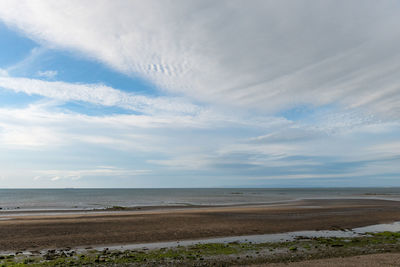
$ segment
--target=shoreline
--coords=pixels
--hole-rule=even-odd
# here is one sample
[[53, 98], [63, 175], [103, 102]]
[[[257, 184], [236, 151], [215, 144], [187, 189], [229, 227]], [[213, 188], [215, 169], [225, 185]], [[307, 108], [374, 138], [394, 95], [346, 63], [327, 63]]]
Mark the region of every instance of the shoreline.
[[[183, 201], [179, 202], [161, 202], [157, 204], [136, 204], [132, 205], [128, 202], [120, 202], [112, 204], [111, 203], [93, 204], [82, 205], [82, 203], [75, 203], [76, 205], [67, 206], [61, 205], [57, 206], [46, 204], [34, 206], [28, 205], [23, 203], [12, 205], [8, 202], [2, 203], [0, 197], [0, 217], [5, 215], [12, 214], [65, 213], [82, 213], [112, 211], [120, 211], [120, 209], [114, 209], [114, 207], [121, 208], [128, 211], [165, 209], [184, 208], [220, 207], [239, 206], [270, 205], [294, 203], [305, 200], [331, 199], [358, 200], [375, 200], [396, 201], [400, 202], [400, 193], [382, 193], [360, 192], [357, 194], [334, 195], [330, 189], [327, 195], [286, 197], [275, 199], [252, 201], [248, 202], [237, 199], [233, 201], [223, 202], [217, 201], [214, 203], [187, 202]], [[256, 193], [231, 192], [226, 196], [247, 196], [252, 197]], [[28, 190], [43, 190], [41, 189], [25, 189]], [[96, 190], [94, 189], [78, 189], [81, 190]], [[24, 189], [10, 189], [13, 190], [26, 190]], [[367, 188], [354, 188], [357, 189], [369, 189]], [[303, 188], [295, 188], [300, 191]], [[281, 194], [285, 196], [288, 192]], [[248, 190], [255, 190], [253, 187]], [[277, 190], [282, 188], [273, 188]], [[248, 189], [239, 189], [243, 191]], [[377, 189], [385, 189], [383, 188], [374, 188]], [[234, 190], [227, 188], [227, 190]]]
[[160, 242], [225, 237], [232, 236], [255, 235], [310, 230], [331, 230], [350, 229], [370, 225], [400, 221], [400, 206], [397, 201], [393, 201], [369, 199], [310, 199], [285, 204], [205, 207], [194, 207], [159, 209], [152, 208], [147, 210], [109, 211], [98, 213], [71, 214], [63, 213], [55, 215], [49, 214], [36, 214], [7, 216], [8, 220], [0, 220], [0, 251], [19, 251], [49, 249], [72, 247], [87, 247]]
[[10, 216], [33, 216], [37, 215], [39, 216], [43, 215], [82, 214], [105, 213], [128, 212], [155, 211], [171, 211], [191, 209], [214, 208], [226, 208], [247, 207], [270, 206], [274, 206], [297, 205], [302, 202], [317, 201], [324, 201], [328, 200], [337, 201], [379, 201], [400, 202], [400, 198], [396, 198], [361, 196], [355, 196], [353, 197], [330, 197], [324, 198], [318, 197], [312, 198], [299, 198], [295, 199], [266, 202], [242, 203], [233, 203], [209, 205], [205, 204], [204, 205], [196, 204], [183, 204], [153, 205], [123, 206], [113, 206], [98, 208], [66, 208], [54, 209], [46, 208], [40, 209], [5, 208], [0, 208], [0, 218]]
[[302, 201], [300, 200], [289, 200], [287, 201], [281, 201], [261, 203], [241, 203], [237, 204], [215, 205], [194, 205], [190, 204], [176, 205], [162, 205], [134, 206], [117, 206], [101, 208], [75, 209], [4, 209], [0, 210], [0, 218], [3, 216], [28, 216], [32, 215], [32, 216], [69, 214], [73, 215], [78, 214], [117, 213], [141, 212], [164, 211], [172, 211], [192, 209], [199, 210], [199, 209], [218, 208], [254, 207], [261, 206], [270, 206], [289, 205], [295, 202]]

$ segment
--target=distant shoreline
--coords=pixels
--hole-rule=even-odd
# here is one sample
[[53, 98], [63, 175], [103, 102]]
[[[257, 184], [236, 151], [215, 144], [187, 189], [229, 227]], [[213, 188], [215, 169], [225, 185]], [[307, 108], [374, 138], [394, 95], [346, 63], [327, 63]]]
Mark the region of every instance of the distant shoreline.
[[215, 208], [245, 207], [263, 206], [267, 206], [288, 205], [301, 200], [290, 200], [288, 201], [281, 201], [265, 203], [248, 203], [236, 204], [214, 205], [178, 205], [136, 206], [131, 207], [123, 206], [115, 206], [104, 208], [73, 209], [0, 209], [0, 218], [3, 216], [23, 216], [38, 215], [36, 216], [45, 215], [80, 214], [93, 214], [116, 213], [143, 212], [148, 211], [171, 211], [192, 209]]
[[19, 208], [9, 209], [0, 207], [0, 219], [5, 216], [32, 216], [36, 215], [38, 216], [43, 215], [82, 214], [95, 214], [116, 213], [120, 212], [125, 213], [132, 212], [161, 211], [171, 211], [193, 209], [216, 208], [224, 208], [247, 207], [267, 206], [296, 205], [304, 201], [333, 200], [350, 200], [354, 201], [357, 200], [366, 201], [371, 200], [400, 202], [400, 199], [394, 199], [382, 197], [377, 197], [371, 194], [364, 197], [352, 197], [320, 198], [309, 198], [280, 201], [276, 201], [255, 203], [224, 204], [206, 205], [180, 204], [155, 205], [131, 206], [113, 206], [102, 208], [90, 208], [84, 209], [80, 208], [72, 209], [23, 209]]
[[42, 212], [46, 213], [53, 212], [77, 212], [82, 213], [93, 211], [111, 210], [115, 207], [119, 209], [163, 209], [171, 207], [195, 207], [243, 205], [273, 204], [277, 203], [298, 201], [304, 199], [318, 199], [322, 198], [337, 199], [379, 199], [400, 201], [400, 188], [274, 188], [198, 188], [176, 189], [171, 188], [167, 189], [0, 189], [0, 213], [23, 213]]

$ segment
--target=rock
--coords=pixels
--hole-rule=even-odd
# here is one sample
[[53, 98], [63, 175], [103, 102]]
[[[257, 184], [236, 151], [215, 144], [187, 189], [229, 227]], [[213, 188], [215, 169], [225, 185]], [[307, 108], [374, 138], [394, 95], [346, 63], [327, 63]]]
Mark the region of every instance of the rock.
[[45, 260], [52, 260], [56, 258], [54, 257], [56, 256], [47, 254], [46, 256], [45, 254], [45, 258], [44, 256]]
[[76, 252], [75, 251], [71, 251], [68, 253], [66, 253], [70, 256], [72, 256], [76, 254]]

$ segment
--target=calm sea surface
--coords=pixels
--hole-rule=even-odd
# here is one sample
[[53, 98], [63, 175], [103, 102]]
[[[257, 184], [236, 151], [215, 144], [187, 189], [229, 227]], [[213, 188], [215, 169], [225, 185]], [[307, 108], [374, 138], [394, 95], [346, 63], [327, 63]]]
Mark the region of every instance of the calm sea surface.
[[400, 188], [332, 188], [326, 189], [317, 188], [313, 189], [0, 189], [0, 207], [3, 211], [16, 209], [21, 210], [85, 209], [102, 208], [117, 206], [124, 206], [128, 207], [141, 206], [163, 206], [186, 205], [227, 205], [238, 204], [269, 203], [311, 198], [372, 198], [396, 200], [400, 201]]

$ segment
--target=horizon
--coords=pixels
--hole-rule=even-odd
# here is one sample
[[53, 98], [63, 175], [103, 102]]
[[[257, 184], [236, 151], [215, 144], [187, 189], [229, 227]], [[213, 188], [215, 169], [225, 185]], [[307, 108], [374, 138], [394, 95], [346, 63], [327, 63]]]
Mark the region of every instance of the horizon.
[[59, 190], [82, 189], [125, 189], [129, 190], [134, 189], [134, 190], [147, 189], [151, 190], [166, 189], [258, 189], [262, 190], [267, 189], [321, 189], [366, 189], [370, 188], [377, 189], [389, 189], [387, 188], [399, 189], [400, 186], [368, 186], [364, 187], [360, 186], [346, 187], [337, 187], [327, 186], [325, 187], [141, 187], [143, 188], [123, 187], [120, 188], [116, 187], [71, 187], [61, 188], [57, 187], [51, 188], [50, 187], [44, 188], [37, 188], [33, 187], [29, 188], [0, 188], [0, 190], [37, 190], [35, 189], [42, 190]]
[[379, 1], [370, 0], [336, 1], [301, 0], [297, 1], [201, 1], [191, 0], [166, 2], [154, 0], [144, 2], [104, 1], [6, 1], [0, 3], [0, 189], [73, 189], [260, 188], [375, 188], [400, 187], [400, 26], [400, 2], [395, 0]]

